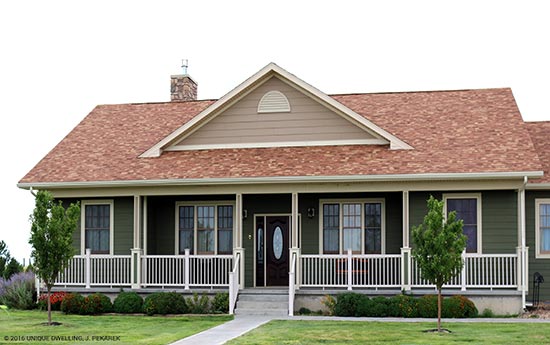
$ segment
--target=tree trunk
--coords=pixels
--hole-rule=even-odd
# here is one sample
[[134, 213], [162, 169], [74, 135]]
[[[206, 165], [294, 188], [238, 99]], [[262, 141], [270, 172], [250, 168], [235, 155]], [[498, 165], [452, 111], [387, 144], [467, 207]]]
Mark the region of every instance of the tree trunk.
[[438, 321], [437, 325], [438, 331], [440, 334], [442, 330], [441, 327], [441, 318], [442, 304], [441, 287], [438, 287]]
[[49, 286], [47, 286], [47, 301], [48, 319], [48, 325], [50, 325], [52, 324], [51, 315], [51, 301], [50, 297], [51, 291], [51, 287]]

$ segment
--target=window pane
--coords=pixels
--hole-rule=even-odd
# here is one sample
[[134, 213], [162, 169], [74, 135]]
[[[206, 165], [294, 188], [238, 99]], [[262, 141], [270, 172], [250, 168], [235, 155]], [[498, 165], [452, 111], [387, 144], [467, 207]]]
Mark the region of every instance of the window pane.
[[194, 250], [194, 206], [179, 206], [179, 253], [184, 254], [186, 249], [190, 249], [190, 253], [193, 254]]
[[548, 229], [542, 229], [541, 232], [541, 249], [540, 247], [541, 252], [550, 252], [550, 228], [546, 228]]
[[463, 232], [467, 237], [467, 239], [466, 252], [470, 253], [473, 252], [477, 252], [477, 227], [473, 226], [466, 226], [466, 224], [463, 228]]
[[339, 253], [339, 204], [323, 204], [323, 249], [324, 253]]
[[462, 219], [464, 224], [463, 232], [467, 237], [467, 244], [466, 251], [469, 253], [478, 251], [477, 238], [477, 199], [473, 198], [468, 199], [447, 199], [447, 212], [456, 211], [457, 219]]
[[382, 203], [365, 203], [365, 253], [370, 254], [381, 254], [381, 209]]
[[194, 250], [193, 241], [193, 231], [192, 229], [190, 230], [180, 230], [179, 233], [179, 251], [180, 255], [185, 253], [185, 249], [190, 249], [190, 254], [193, 254]]
[[197, 217], [197, 228], [200, 230], [204, 229], [205, 230], [213, 230], [214, 228], [214, 206], [198, 206], [197, 209], [198, 216]]
[[361, 251], [361, 229], [359, 228], [347, 228], [349, 229], [344, 229], [344, 250], [351, 249], [355, 252], [360, 251]]
[[233, 249], [233, 206], [228, 205], [226, 206], [218, 206], [218, 254], [231, 254]]
[[361, 204], [343, 204], [343, 243], [344, 245], [343, 250], [345, 251], [350, 248], [354, 251], [361, 251]]
[[110, 243], [110, 205], [85, 205], [85, 248], [89, 248], [93, 254], [108, 254], [110, 250], [109, 241]]
[[198, 236], [197, 240], [198, 252], [199, 254], [204, 253], [213, 253], [214, 251], [214, 230], [202, 230], [198, 231]]

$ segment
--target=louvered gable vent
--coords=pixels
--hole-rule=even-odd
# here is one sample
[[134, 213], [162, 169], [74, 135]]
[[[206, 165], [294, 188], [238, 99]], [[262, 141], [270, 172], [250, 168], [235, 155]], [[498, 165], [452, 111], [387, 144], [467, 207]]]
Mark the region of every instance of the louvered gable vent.
[[284, 94], [279, 91], [273, 90], [267, 92], [259, 101], [257, 113], [269, 113], [286, 112], [290, 112], [290, 105], [288, 100]]

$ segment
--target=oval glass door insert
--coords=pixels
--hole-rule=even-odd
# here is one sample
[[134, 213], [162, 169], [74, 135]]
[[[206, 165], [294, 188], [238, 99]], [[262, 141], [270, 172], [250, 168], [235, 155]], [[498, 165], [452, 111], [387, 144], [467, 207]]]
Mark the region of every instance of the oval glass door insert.
[[282, 257], [283, 249], [283, 236], [282, 229], [278, 226], [277, 226], [274, 231], [273, 238], [273, 250], [275, 258], [278, 260]]

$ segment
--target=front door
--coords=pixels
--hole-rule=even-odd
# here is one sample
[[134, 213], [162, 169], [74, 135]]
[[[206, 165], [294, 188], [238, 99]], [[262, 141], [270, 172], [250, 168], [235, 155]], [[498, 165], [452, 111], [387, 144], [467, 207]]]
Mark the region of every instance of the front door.
[[266, 231], [265, 242], [266, 256], [265, 260], [266, 266], [266, 286], [288, 286], [289, 272], [289, 228], [290, 216], [267, 216], [265, 219], [266, 222], [265, 227]]

